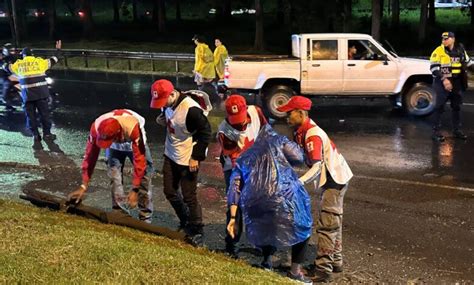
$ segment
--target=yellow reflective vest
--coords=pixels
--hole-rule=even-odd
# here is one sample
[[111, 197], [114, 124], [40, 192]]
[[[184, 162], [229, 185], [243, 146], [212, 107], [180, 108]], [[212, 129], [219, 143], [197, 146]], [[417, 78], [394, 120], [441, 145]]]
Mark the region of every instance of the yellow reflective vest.
[[216, 76], [214, 64], [214, 57], [212, 52], [207, 44], [202, 43], [198, 43], [195, 49], [195, 63], [194, 70], [200, 74], [204, 79], [214, 79]]
[[470, 61], [469, 57], [465, 50], [460, 46], [455, 46], [451, 51], [444, 47], [444, 45], [441, 45], [434, 50], [431, 55], [430, 60], [431, 66], [430, 68], [432, 73], [435, 78], [449, 78], [453, 77], [456, 78], [462, 73], [463, 69], [463, 64], [468, 65]]
[[217, 75], [220, 79], [224, 79], [225, 61], [226, 60], [228, 56], [228, 52], [225, 46], [224, 45], [220, 45], [215, 49], [214, 54], [214, 63], [216, 70]]
[[20, 85], [22, 93], [22, 97], [25, 102], [29, 101], [33, 101], [49, 97], [49, 91], [46, 80], [46, 71], [53, 65], [58, 62], [57, 56], [49, 59], [44, 59], [40, 57], [27, 56], [22, 59], [18, 60], [14, 63], [8, 66], [8, 70], [19, 78]]

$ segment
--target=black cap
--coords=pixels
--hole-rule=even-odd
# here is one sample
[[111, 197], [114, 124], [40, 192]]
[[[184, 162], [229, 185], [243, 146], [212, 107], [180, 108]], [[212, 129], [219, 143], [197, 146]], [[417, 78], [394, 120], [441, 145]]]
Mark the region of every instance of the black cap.
[[451, 38], [455, 38], [455, 34], [452, 32], [443, 32], [441, 37], [444, 39]]
[[30, 48], [29, 47], [26, 47], [22, 50], [21, 55], [24, 57], [33, 55], [32, 54], [32, 52]]

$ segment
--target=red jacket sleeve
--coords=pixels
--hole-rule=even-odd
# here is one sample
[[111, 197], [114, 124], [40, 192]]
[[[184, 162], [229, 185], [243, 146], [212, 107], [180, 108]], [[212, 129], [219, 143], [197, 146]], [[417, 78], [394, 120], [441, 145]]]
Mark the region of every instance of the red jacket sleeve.
[[318, 136], [311, 136], [307, 138], [306, 137], [305, 143], [305, 147], [304, 145], [306, 155], [307, 157], [307, 161], [312, 165], [317, 162], [322, 160], [322, 150], [323, 152], [322, 145], [322, 141], [320, 137]]
[[144, 143], [140, 129], [139, 124], [137, 124], [132, 131], [130, 137], [132, 141], [133, 161], [134, 168], [133, 181], [132, 180], [133, 187], [139, 187], [142, 179], [144, 177], [146, 168], [146, 164], [145, 147]]
[[93, 173], [98, 157], [100, 153], [100, 149], [95, 143], [97, 135], [96, 132], [95, 125], [94, 122], [91, 126], [89, 137], [87, 143], [83, 162], [81, 167], [82, 171], [82, 183], [88, 183]]

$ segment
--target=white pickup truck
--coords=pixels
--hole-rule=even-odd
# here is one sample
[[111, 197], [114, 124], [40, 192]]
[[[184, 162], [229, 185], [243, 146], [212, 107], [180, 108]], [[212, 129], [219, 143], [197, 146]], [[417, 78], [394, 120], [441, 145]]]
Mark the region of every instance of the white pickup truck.
[[276, 118], [282, 118], [285, 114], [277, 111], [277, 107], [287, 102], [292, 95], [297, 94], [308, 96], [335, 96], [348, 97], [352, 96], [373, 97], [388, 97], [395, 106], [403, 106], [410, 115], [428, 115], [433, 111], [436, 97], [434, 90], [431, 86], [432, 78], [429, 61], [417, 59], [399, 57], [392, 51], [388, 51], [378, 42], [368, 35], [362, 34], [300, 34], [292, 36], [292, 56], [271, 56], [267, 57], [251, 56], [237, 56], [231, 57], [227, 60], [225, 73], [225, 83], [227, 87], [244, 93], [252, 93], [260, 95], [265, 108], [270, 115]]

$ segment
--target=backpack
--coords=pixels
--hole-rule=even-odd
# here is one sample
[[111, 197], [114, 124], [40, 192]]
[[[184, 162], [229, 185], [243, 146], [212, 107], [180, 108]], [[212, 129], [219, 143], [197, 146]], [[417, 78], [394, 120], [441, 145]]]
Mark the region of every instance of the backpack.
[[203, 110], [204, 115], [207, 116], [212, 109], [212, 105], [209, 98], [209, 95], [205, 92], [198, 90], [188, 90], [190, 91], [181, 92], [187, 96], [191, 97], [194, 101], [196, 101]]

